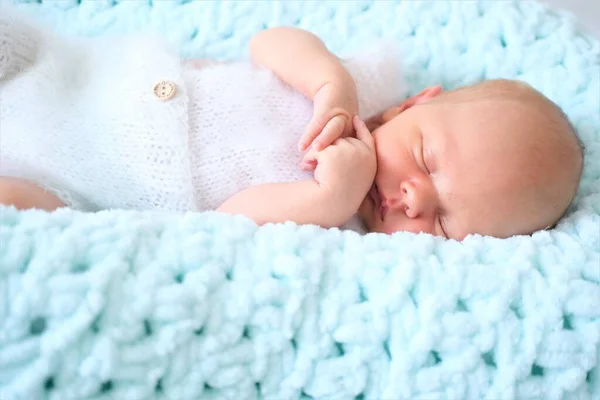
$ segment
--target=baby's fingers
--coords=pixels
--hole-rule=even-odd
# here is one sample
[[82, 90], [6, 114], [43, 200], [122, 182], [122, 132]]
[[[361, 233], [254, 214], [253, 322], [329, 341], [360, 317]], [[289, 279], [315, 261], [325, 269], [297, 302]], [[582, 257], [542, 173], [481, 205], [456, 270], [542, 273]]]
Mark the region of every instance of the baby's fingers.
[[310, 147], [314, 140], [324, 128], [326, 122], [318, 119], [313, 118], [309, 123], [298, 144], [298, 148], [300, 151], [304, 151]]
[[334, 142], [343, 135], [346, 123], [346, 117], [342, 115], [337, 115], [330, 120], [325, 126], [322, 131], [314, 141], [312, 146], [317, 150], [322, 150]]
[[374, 149], [374, 141], [373, 137], [371, 133], [366, 126], [366, 125], [357, 115], [353, 119], [353, 124], [356, 131], [357, 138], [366, 145], [370, 149]]
[[317, 137], [321, 134], [331, 120], [327, 115], [317, 110], [313, 116], [313, 117], [307, 126], [304, 133], [300, 139], [298, 147], [300, 151], [304, 151], [315, 144], [314, 142]]
[[317, 163], [318, 152], [315, 150], [311, 150], [305, 154], [300, 164], [300, 166], [301, 170], [306, 171], [313, 171], [316, 169]]

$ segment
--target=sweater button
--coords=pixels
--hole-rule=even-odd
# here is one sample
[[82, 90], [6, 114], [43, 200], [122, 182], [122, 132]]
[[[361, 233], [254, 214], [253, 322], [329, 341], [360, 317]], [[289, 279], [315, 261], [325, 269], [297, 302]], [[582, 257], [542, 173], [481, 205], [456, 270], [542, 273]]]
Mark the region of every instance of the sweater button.
[[174, 83], [170, 81], [160, 81], [154, 86], [153, 90], [155, 95], [161, 100], [165, 101], [171, 99], [176, 93], [176, 87]]

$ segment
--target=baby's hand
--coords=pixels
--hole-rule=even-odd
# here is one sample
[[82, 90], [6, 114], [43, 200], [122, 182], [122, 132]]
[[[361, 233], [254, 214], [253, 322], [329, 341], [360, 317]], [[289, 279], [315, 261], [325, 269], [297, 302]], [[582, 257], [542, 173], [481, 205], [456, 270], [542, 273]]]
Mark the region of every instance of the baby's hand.
[[349, 136], [353, 133], [352, 118], [358, 114], [358, 102], [356, 88], [352, 78], [348, 77], [345, 81], [327, 83], [320, 88], [313, 98], [314, 106], [313, 116], [299, 142], [299, 148], [301, 152], [312, 146], [316, 150], [322, 150], [334, 142], [339, 138]]
[[363, 122], [356, 116], [353, 121], [357, 134], [357, 138], [339, 138], [331, 145], [321, 151], [311, 150], [308, 154], [307, 169], [312, 169], [311, 165], [317, 165], [314, 169], [314, 177], [321, 187], [329, 191], [334, 198], [334, 202], [341, 207], [348, 207], [349, 217], [354, 214], [367, 194], [372, 185], [377, 168], [374, 142], [373, 138]]

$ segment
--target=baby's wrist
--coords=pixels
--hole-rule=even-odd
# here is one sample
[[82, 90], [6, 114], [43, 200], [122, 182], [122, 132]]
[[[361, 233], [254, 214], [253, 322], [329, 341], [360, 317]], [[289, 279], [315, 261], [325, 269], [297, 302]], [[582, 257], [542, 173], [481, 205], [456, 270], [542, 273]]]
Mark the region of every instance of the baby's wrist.
[[352, 90], [356, 91], [354, 80], [346, 68], [340, 63], [338, 59], [333, 56], [328, 62], [325, 62], [323, 67], [320, 70], [321, 79], [316, 80], [315, 84], [309, 92], [309, 96], [311, 100], [314, 100], [315, 95], [322, 89], [327, 86], [331, 86], [340, 90]]
[[353, 196], [348, 196], [349, 192], [341, 185], [327, 185], [319, 184], [320, 192], [317, 201], [319, 205], [328, 210], [331, 216], [337, 221], [337, 225], [340, 225], [344, 223], [356, 213], [360, 204], [355, 206]]

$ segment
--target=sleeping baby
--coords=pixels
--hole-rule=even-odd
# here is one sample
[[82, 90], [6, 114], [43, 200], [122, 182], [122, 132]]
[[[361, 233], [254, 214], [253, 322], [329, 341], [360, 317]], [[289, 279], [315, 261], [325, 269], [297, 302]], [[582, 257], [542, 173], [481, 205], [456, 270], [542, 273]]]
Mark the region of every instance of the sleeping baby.
[[393, 46], [380, 46], [347, 59], [336, 58], [314, 34], [286, 26], [259, 32], [250, 43], [251, 62], [183, 61], [158, 40], [149, 37], [105, 38], [65, 38], [52, 34], [8, 9], [0, 10], [0, 202], [20, 209], [38, 208], [50, 211], [64, 206], [84, 211], [112, 209], [163, 210], [180, 212], [214, 210], [231, 214], [242, 214], [259, 224], [289, 222], [326, 227], [361, 227], [371, 232], [421, 232], [459, 240], [472, 233], [502, 237], [529, 233], [552, 226], [562, 217], [577, 191], [583, 163], [583, 150], [568, 119], [555, 104], [525, 83], [496, 79], [446, 92], [436, 85], [406, 99], [399, 59]]

